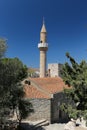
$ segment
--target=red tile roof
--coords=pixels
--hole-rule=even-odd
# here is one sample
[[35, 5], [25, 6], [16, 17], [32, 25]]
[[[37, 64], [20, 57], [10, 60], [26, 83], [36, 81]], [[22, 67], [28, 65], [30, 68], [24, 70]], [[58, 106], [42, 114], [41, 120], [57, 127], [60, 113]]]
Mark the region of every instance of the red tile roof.
[[[63, 80], [59, 77], [52, 78], [48, 77], [50, 78], [45, 77], [47, 78], [29, 78], [28, 81], [29, 79], [31, 83], [34, 83], [32, 87], [32, 85], [28, 85], [28, 87], [25, 87], [26, 97], [33, 98], [51, 98], [51, 94], [53, 94], [57, 93], [62, 92], [64, 88], [70, 88], [68, 86], [64, 84]], [[36, 85], [37, 86], [34, 85], [35, 83]], [[47, 94], [48, 93], [50, 94]]]
[[50, 93], [54, 94], [54, 93], [63, 91], [64, 88], [68, 88], [67, 84], [66, 86], [65, 84], [61, 78], [60, 77], [57, 77], [53, 78], [31, 78], [30, 80], [35, 82], [36, 83], [42, 88], [44, 89]]
[[51, 96], [47, 95], [40, 91], [38, 89], [31, 85], [25, 85], [24, 90], [25, 88], [25, 94], [26, 92], [25, 97], [28, 98], [32, 98], [30, 99], [39, 98], [44, 98], [49, 99], [50, 97]]

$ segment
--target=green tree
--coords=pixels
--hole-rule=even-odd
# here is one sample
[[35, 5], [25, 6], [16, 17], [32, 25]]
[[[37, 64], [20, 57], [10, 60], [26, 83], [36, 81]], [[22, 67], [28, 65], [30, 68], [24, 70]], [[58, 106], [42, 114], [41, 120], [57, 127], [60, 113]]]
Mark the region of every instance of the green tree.
[[72, 100], [74, 103], [74, 105], [71, 105], [67, 103], [68, 104], [63, 104], [62, 107], [67, 113], [68, 113], [69, 117], [78, 118], [76, 117], [83, 116], [86, 120], [87, 118], [87, 62], [85, 61], [81, 61], [81, 63], [77, 63], [69, 54], [70, 53], [66, 53], [66, 55], [70, 62], [70, 65], [69, 63], [65, 63], [63, 66], [62, 73], [62, 77], [65, 83], [69, 86], [71, 86], [71, 88], [67, 90], [65, 89], [64, 91], [67, 96], [67, 98], [68, 100]]
[[4, 123], [6, 119], [7, 121], [10, 112], [13, 111], [13, 115], [15, 110], [16, 111], [17, 117], [17, 118], [19, 122], [19, 124], [24, 117], [25, 119], [27, 115], [28, 117], [29, 112], [32, 112], [33, 110], [32, 104], [28, 100], [24, 98], [25, 94], [23, 86], [21, 81], [26, 77], [27, 77], [27, 67], [17, 58], [3, 58], [7, 48], [6, 40], [2, 39], [0, 39], [0, 121], [4, 121]]
[[7, 47], [6, 40], [2, 38], [0, 38], [0, 59], [3, 55], [4, 57], [4, 53], [6, 52]]
[[0, 71], [0, 91], [1, 89], [0, 93], [0, 97], [1, 101], [0, 99], [1, 118], [2, 116], [5, 117], [9, 117], [4, 113], [8, 113], [9, 116], [9, 111], [13, 111], [13, 113], [15, 109], [18, 118], [19, 124], [21, 121], [21, 120], [27, 116], [29, 112], [32, 112], [33, 108], [31, 102], [30, 104], [29, 100], [27, 100], [24, 98], [25, 94], [24, 89], [22, 83], [23, 79], [27, 76], [27, 67], [24, 65], [23, 64], [18, 58], [5, 58], [1, 60], [2, 67], [1, 67], [2, 69]]
[[1, 93], [5, 93], [1, 90], [3, 90], [3, 86], [1, 84], [2, 80], [3, 80], [1, 76], [1, 74], [3, 70], [2, 71], [3, 67], [3, 66], [1, 62], [1, 58], [5, 56], [4, 55], [6, 51], [7, 47], [6, 40], [2, 38], [0, 38], [0, 117], [4, 117], [3, 116], [2, 114], [4, 110], [2, 100], [3, 99], [1, 95], [1, 94], [4, 95]]

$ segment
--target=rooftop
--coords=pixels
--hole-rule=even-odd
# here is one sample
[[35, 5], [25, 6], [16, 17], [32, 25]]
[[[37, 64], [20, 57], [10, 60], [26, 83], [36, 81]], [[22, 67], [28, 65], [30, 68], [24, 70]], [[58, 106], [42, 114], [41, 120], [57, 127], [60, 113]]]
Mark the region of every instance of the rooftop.
[[62, 92], [64, 88], [69, 88], [63, 81], [60, 77], [50, 78], [51, 77], [47, 78], [48, 77], [44, 78], [28, 78], [28, 79], [31, 83], [31, 84], [26, 86], [25, 84], [25, 87], [26, 97], [31, 98], [51, 98], [52, 95], [56, 93]]
[[24, 89], [25, 89], [26, 94], [25, 97], [28, 98], [44, 98], [49, 99], [50, 97], [50, 96], [45, 94], [33, 86], [31, 85], [25, 85]]

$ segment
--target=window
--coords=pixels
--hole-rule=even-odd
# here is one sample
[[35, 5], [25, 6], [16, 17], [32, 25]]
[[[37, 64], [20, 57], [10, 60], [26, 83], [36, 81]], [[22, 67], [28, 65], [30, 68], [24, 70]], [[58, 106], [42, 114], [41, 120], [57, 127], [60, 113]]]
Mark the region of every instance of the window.
[[25, 84], [31, 85], [30, 81], [29, 80], [25, 80]]

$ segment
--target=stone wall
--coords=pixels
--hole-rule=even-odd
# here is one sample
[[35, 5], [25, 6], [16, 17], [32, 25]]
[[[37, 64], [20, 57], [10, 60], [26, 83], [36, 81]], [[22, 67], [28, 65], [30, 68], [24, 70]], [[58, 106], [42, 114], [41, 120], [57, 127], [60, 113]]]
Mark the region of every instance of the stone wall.
[[56, 77], [60, 76], [61, 78], [61, 74], [62, 64], [52, 63], [54, 64], [48, 64], [48, 75], [51, 77]]
[[31, 113], [27, 119], [33, 121], [42, 120], [40, 119], [45, 119], [49, 121], [50, 123], [59, 122], [64, 122], [68, 120], [68, 118], [66, 114], [60, 109], [60, 105], [63, 103], [67, 102], [66, 98], [65, 97], [64, 93], [60, 92], [62, 93], [57, 93], [53, 95], [53, 98], [49, 99], [30, 99], [31, 104], [32, 103], [34, 111], [34, 113]]
[[65, 102], [66, 102], [65, 96], [62, 92], [60, 93], [54, 94], [54, 98], [52, 99], [50, 100], [52, 100], [51, 103], [51, 111], [52, 109], [51, 114], [51, 120], [52, 118], [51, 122], [64, 122], [65, 119], [67, 119], [67, 117], [65, 113], [60, 109], [60, 105]]
[[50, 123], [51, 113], [50, 107], [51, 109], [50, 105], [51, 107], [50, 103], [51, 105], [50, 99], [30, 99], [31, 104], [32, 103], [34, 111], [34, 113], [30, 114], [28, 118], [28, 120], [33, 120], [34, 121], [43, 119], [47, 119]]

